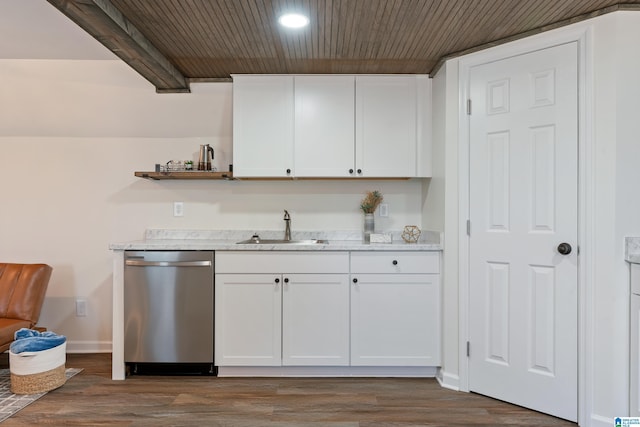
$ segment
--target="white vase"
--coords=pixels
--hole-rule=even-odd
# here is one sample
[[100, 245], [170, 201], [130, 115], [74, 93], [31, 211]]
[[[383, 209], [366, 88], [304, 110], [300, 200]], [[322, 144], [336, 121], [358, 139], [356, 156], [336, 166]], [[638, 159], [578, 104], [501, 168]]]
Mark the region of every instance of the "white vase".
[[374, 214], [372, 213], [365, 213], [364, 218], [364, 225], [363, 242], [368, 244], [369, 242], [370, 244], [370, 236], [374, 231], [375, 227], [374, 218]]

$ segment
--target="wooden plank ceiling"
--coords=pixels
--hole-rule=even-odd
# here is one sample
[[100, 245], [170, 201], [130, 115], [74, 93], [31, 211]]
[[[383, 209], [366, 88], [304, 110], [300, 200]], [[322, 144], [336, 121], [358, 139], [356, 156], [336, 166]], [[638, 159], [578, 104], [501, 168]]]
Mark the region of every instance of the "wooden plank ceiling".
[[[307, 74], [312, 73], [405, 74], [430, 74], [447, 58], [617, 10], [640, 10], [640, 0], [617, 1], [613, 0], [76, 0], [47, 0], [91, 34], [155, 85], [158, 91], [188, 91], [189, 81], [229, 80], [231, 74]], [[288, 10], [308, 14], [311, 23], [306, 29], [288, 30], [278, 27], [277, 17]]]

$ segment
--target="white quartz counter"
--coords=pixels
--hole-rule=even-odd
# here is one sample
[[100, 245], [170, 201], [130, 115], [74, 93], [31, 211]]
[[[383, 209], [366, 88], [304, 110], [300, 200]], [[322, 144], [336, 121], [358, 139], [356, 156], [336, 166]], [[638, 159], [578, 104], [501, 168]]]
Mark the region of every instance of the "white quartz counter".
[[632, 263], [640, 264], [640, 237], [625, 237], [625, 261]]
[[[292, 232], [292, 240], [322, 239], [328, 243], [306, 244], [236, 244], [240, 241], [249, 239], [256, 231], [234, 230], [147, 230], [144, 239], [135, 241], [112, 243], [109, 248], [116, 251], [121, 250], [231, 250], [270, 251], [274, 250], [283, 251], [416, 251], [442, 250], [441, 237], [440, 233], [434, 232], [423, 232], [417, 243], [405, 243], [401, 237], [401, 232], [392, 232], [392, 243], [378, 243], [366, 244], [362, 242], [362, 232], [337, 231], [331, 232]], [[283, 231], [257, 231], [262, 239], [282, 239]]]

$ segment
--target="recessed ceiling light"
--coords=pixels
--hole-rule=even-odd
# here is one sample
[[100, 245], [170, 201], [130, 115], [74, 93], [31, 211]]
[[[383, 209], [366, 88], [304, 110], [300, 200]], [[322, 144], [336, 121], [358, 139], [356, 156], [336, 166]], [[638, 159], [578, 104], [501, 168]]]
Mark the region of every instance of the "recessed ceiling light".
[[309, 18], [303, 15], [295, 13], [290, 13], [282, 15], [278, 18], [278, 22], [283, 26], [289, 28], [300, 28], [305, 26], [309, 24]]

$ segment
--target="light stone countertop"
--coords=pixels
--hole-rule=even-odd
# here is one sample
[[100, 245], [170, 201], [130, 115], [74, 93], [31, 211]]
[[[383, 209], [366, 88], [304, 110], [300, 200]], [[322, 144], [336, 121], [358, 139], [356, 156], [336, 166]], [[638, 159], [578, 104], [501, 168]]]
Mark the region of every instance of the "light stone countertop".
[[262, 239], [281, 239], [284, 231], [262, 230], [179, 230], [151, 229], [146, 231], [144, 239], [133, 241], [112, 243], [109, 247], [113, 251], [130, 250], [180, 250], [261, 251], [345, 251], [437, 251], [442, 250], [442, 237], [440, 232], [423, 231], [418, 243], [405, 243], [401, 237], [401, 231], [392, 232], [392, 243], [383, 243], [363, 244], [361, 231], [333, 231], [329, 232], [307, 231], [292, 231], [292, 240], [304, 240], [315, 239], [328, 240], [327, 244], [236, 244], [240, 241], [250, 239], [253, 234], [257, 232]]
[[625, 237], [625, 261], [632, 263], [640, 264], [640, 237]]

